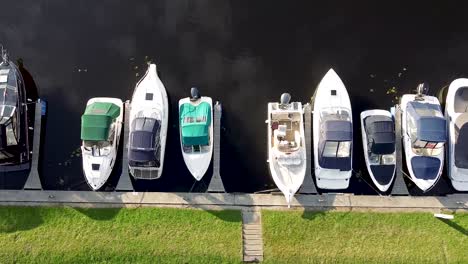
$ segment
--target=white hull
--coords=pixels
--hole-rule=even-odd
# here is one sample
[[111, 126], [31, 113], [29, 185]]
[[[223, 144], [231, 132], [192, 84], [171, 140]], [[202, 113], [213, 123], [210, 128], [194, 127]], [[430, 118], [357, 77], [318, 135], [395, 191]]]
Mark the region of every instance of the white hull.
[[[130, 172], [134, 177], [136, 176], [134, 172], [135, 169], [146, 171], [151, 171], [152, 179], [157, 179], [161, 177], [163, 170], [167, 133], [169, 113], [168, 106], [168, 100], [166, 90], [158, 75], [156, 65], [151, 63], [146, 73], [143, 77], [137, 84], [131, 100], [129, 121], [130, 131], [129, 136], [132, 131], [131, 123], [132, 124], [138, 113], [143, 111], [145, 117], [157, 116], [155, 118], [161, 121], [161, 127], [157, 136], [160, 140], [160, 157], [157, 159], [161, 162], [159, 167], [133, 167], [129, 166]], [[152, 99], [146, 98], [147, 93], [153, 94]]]
[[[299, 189], [304, 181], [306, 170], [307, 161], [306, 158], [306, 151], [303, 116], [303, 111], [301, 103], [296, 103], [298, 107], [297, 111], [287, 110], [273, 110], [273, 105], [279, 105], [276, 103], [268, 103], [268, 118], [267, 122], [268, 138], [268, 162], [272, 178], [277, 186], [284, 195], [289, 206], [292, 198]], [[295, 113], [301, 116], [298, 121], [299, 129], [299, 137], [300, 145], [297, 150], [294, 151], [289, 154], [285, 154], [272, 144], [273, 136], [271, 127], [272, 121], [272, 113], [278, 113], [276, 112], [291, 113]], [[298, 161], [293, 164], [285, 164], [278, 161], [289, 156], [293, 156], [293, 154]]]
[[211, 162], [213, 150], [213, 107], [211, 98], [202, 96], [199, 100], [193, 102], [188, 98], [184, 98], [179, 101], [179, 111], [181, 105], [185, 103], [189, 103], [193, 105], [197, 105], [202, 102], [206, 102], [210, 105], [211, 109], [211, 121], [209, 131], [209, 143], [208, 150], [204, 152], [198, 153], [186, 153], [183, 148], [182, 139], [181, 128], [179, 128], [180, 142], [182, 152], [184, 161], [188, 169], [194, 178], [199, 182], [205, 174], [208, 169]]
[[[95, 102], [105, 102], [112, 103], [116, 105], [120, 108], [120, 114], [114, 122], [115, 126], [114, 143], [110, 150], [109, 154], [105, 156], [94, 156], [87, 152], [81, 147], [83, 155], [82, 154], [83, 169], [87, 183], [94, 191], [99, 190], [107, 181], [111, 173], [116, 160], [117, 152], [121, 134], [124, 110], [122, 100], [115, 98], [100, 97], [102, 98], [93, 98], [88, 101], [87, 106]], [[97, 170], [92, 170], [92, 164], [99, 164], [100, 169], [96, 171]]]
[[[346, 108], [349, 110], [350, 116], [352, 116], [350, 99], [347, 91], [342, 81], [332, 68], [330, 69], [321, 81], [317, 88], [313, 104], [313, 140], [314, 162], [314, 168], [317, 186], [318, 188], [335, 190], [340, 189], [347, 189], [349, 186], [349, 182], [352, 175], [352, 170], [347, 171], [343, 171], [336, 169], [329, 169], [321, 167], [318, 160], [319, 155], [318, 151], [319, 151], [320, 113], [324, 108], [337, 107]], [[336, 95], [331, 97], [331, 91], [336, 89]], [[352, 163], [352, 150], [351, 152], [351, 165]]]
[[455, 105], [456, 103], [460, 104], [460, 102], [455, 102], [456, 98], [456, 93], [462, 88], [466, 89], [468, 86], [468, 79], [462, 78], [453, 81], [450, 85], [448, 90], [447, 97], [445, 105], [445, 115], [447, 122], [448, 128], [447, 157], [447, 169], [448, 175], [451, 181], [454, 188], [458, 191], [468, 191], [468, 169], [464, 168], [457, 167], [455, 164], [455, 147], [457, 136], [457, 130], [460, 128], [457, 128], [456, 121], [460, 116], [468, 112], [467, 108], [463, 111], [455, 111]]
[[[414, 157], [420, 156], [413, 152], [412, 147], [411, 140], [407, 132], [407, 125], [406, 110], [407, 104], [415, 99], [415, 94], [407, 94], [402, 96], [400, 105], [401, 109], [402, 121], [402, 128], [403, 146], [405, 154], [406, 163], [410, 176], [411, 180], [415, 183], [418, 188], [425, 192], [429, 191], [437, 183], [440, 178], [442, 172], [444, 160], [444, 150], [441, 151], [439, 155], [431, 156], [440, 160], [440, 166], [437, 177], [433, 180], [419, 179], [416, 177], [410, 160]], [[441, 105], [436, 97], [424, 95], [424, 98], [426, 103]]]
[[365, 159], [366, 167], [371, 178], [376, 187], [382, 192], [387, 192], [393, 182], [395, 175], [396, 166], [391, 179], [389, 183], [384, 185], [379, 183], [379, 181], [377, 181], [376, 177], [372, 171], [370, 166], [370, 162], [368, 152], [369, 151], [367, 141], [368, 143], [368, 136], [365, 129], [364, 122], [365, 118], [370, 117], [368, 116], [379, 115], [386, 116], [392, 118], [392, 116], [390, 112], [385, 110], [366, 110], [368, 111], [364, 111], [360, 114], [361, 126], [361, 130], [363, 146], [363, 150]]

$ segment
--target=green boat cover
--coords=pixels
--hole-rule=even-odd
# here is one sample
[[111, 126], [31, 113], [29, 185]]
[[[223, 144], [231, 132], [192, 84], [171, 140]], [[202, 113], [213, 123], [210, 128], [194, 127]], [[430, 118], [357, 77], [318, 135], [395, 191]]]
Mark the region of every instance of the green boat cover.
[[96, 102], [87, 106], [85, 112], [81, 118], [81, 140], [98, 141], [104, 141], [108, 140], [109, 134], [109, 130], [110, 126], [115, 119], [120, 115], [120, 108], [116, 105], [112, 103], [102, 102]]
[[196, 145], [209, 145], [209, 129], [211, 122], [211, 108], [210, 104], [206, 102], [203, 102], [196, 106], [189, 103], [182, 104], [179, 110], [179, 114], [182, 136], [182, 141], [183, 145], [189, 146]]

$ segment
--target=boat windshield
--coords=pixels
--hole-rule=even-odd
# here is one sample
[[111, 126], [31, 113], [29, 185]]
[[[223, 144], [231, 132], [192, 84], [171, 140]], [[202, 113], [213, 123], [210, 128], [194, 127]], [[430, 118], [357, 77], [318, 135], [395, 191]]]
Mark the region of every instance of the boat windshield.
[[347, 121], [351, 121], [350, 112], [351, 111], [347, 108], [343, 107], [328, 107], [320, 110], [320, 116], [322, 120], [327, 119], [342, 120]]
[[369, 161], [370, 165], [394, 165], [396, 161], [396, 157], [395, 153], [391, 154], [381, 155], [374, 154], [371, 152], [369, 152]]
[[101, 156], [106, 156], [110, 154], [110, 150], [112, 145], [112, 142], [108, 141], [92, 141], [86, 140], [84, 141], [83, 142], [83, 149], [87, 152], [91, 153], [92, 155], [96, 157]]
[[324, 146], [322, 155], [323, 157], [334, 158], [345, 158], [350, 157], [351, 149], [351, 142], [349, 141], [327, 141]]

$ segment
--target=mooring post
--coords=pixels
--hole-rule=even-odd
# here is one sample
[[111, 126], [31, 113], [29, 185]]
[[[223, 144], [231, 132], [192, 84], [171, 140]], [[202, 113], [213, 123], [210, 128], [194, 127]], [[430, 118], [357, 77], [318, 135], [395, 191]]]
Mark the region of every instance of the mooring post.
[[128, 170], [128, 149], [129, 127], [129, 120], [130, 106], [130, 102], [127, 100], [124, 104], [124, 119], [123, 126], [124, 124], [123, 142], [123, 146], [122, 165], [121, 174], [117, 185], [115, 189], [115, 191], [134, 191], [133, 187]]
[[309, 103], [304, 106], [305, 139], [306, 151], [306, 163], [307, 161], [306, 170], [306, 174], [302, 185], [298, 192], [302, 194], [316, 194], [317, 190], [313, 180], [312, 171], [313, 167], [312, 162], [312, 138], [311, 131], [312, 127], [311, 122], [311, 107]]
[[394, 108], [395, 129], [396, 143], [395, 147], [396, 155], [396, 167], [397, 165], [395, 179], [392, 189], [391, 194], [394, 195], [409, 195], [408, 189], [403, 178], [402, 167], [403, 169], [402, 160], [402, 152], [403, 154], [402, 145], [402, 135], [401, 110], [400, 105], [396, 105]]
[[222, 107], [220, 102], [216, 102], [214, 109], [214, 140], [213, 153], [214, 151], [213, 158], [213, 175], [210, 182], [208, 187], [207, 192], [226, 192], [220, 175], [220, 133], [221, 123]]
[[[39, 160], [40, 146], [41, 136], [42, 114], [42, 102], [39, 98], [35, 105], [34, 127], [33, 138], [33, 147], [32, 154], [31, 169], [24, 187], [25, 190], [42, 190], [42, 187], [38, 170]], [[45, 115], [45, 110], [44, 113]]]

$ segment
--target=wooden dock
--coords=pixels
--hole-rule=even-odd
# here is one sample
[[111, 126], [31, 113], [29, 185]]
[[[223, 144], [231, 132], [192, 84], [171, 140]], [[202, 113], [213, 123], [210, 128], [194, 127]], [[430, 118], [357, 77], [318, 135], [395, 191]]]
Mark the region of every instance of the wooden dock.
[[220, 133], [221, 125], [222, 107], [220, 103], [216, 102], [214, 109], [214, 135], [213, 142], [214, 140], [213, 153], [213, 175], [209, 184], [207, 192], [217, 193], [216, 192], [220, 193], [225, 192], [225, 189], [221, 178], [220, 171]]
[[394, 182], [391, 193], [393, 195], [409, 195], [408, 189], [404, 180], [403, 175], [403, 161], [402, 157], [403, 153], [402, 144], [402, 135], [401, 112], [400, 105], [396, 105], [395, 108], [395, 139], [396, 143], [395, 147], [396, 155], [396, 173]]
[[117, 191], [132, 191], [133, 187], [128, 169], [128, 149], [129, 127], [130, 102], [126, 101], [124, 104], [124, 113], [125, 111], [123, 126], [124, 126], [123, 141], [123, 147], [122, 160], [121, 164], [122, 164], [121, 174], [115, 189]]

